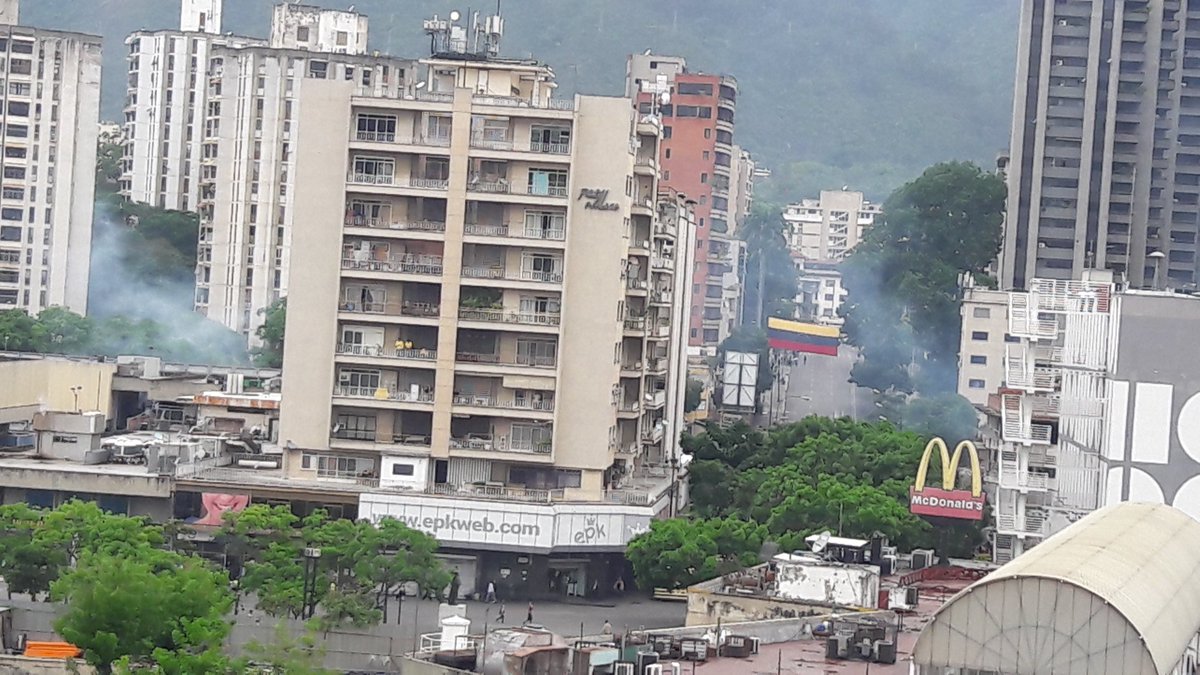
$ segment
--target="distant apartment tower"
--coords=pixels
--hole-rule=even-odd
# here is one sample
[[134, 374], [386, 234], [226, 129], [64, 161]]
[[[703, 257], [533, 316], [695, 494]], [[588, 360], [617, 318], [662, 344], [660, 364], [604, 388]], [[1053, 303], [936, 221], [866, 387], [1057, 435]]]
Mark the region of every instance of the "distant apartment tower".
[[101, 71], [101, 38], [97, 36], [17, 26], [18, 2], [7, 0], [0, 4], [0, 70], [5, 80], [0, 105], [2, 128], [0, 159], [0, 310], [19, 308], [34, 314], [49, 306], [63, 306], [80, 313], [86, 312], [90, 264]]
[[[296, 127], [301, 103], [298, 93], [303, 80], [335, 79], [350, 82], [369, 95], [396, 96], [406, 84], [414, 63], [389, 57], [324, 53], [253, 45], [237, 46], [214, 45], [210, 58], [207, 101], [203, 129], [197, 208], [200, 216], [195, 310], [254, 341], [254, 329], [263, 322], [262, 310], [288, 293], [293, 224], [301, 216], [295, 207], [296, 150], [301, 141]], [[314, 130], [304, 142], [322, 145], [328, 133]]]
[[[636, 114], [628, 99], [592, 96], [557, 99], [552, 70], [535, 62], [460, 57], [440, 52], [420, 63], [424, 78], [405, 80], [402, 95], [363, 92], [354, 78], [304, 79], [300, 82], [293, 209], [302, 215], [295, 220], [288, 326], [299, 339], [288, 341], [281, 436], [287, 446], [286, 472], [297, 480], [358, 484], [394, 509], [416, 508], [422, 494], [457, 497], [457, 509], [480, 509], [498, 522], [520, 519], [533, 503], [584, 502], [619, 514], [629, 504], [658, 505], [661, 493], [633, 489], [646, 477], [675, 475], [685, 390], [687, 273], [694, 249], [692, 205], [674, 192], [660, 192], [657, 168], [661, 120]], [[493, 542], [475, 539], [470, 556]], [[632, 535], [623, 528], [613, 534], [622, 544]]]
[[1085, 268], [1110, 269], [1124, 277], [1132, 288], [1170, 287], [1195, 288], [1197, 270], [1196, 247], [1200, 207], [1200, 61], [1191, 54], [1192, 43], [1200, 39], [1200, 16], [1191, 2], [1133, 0], [1024, 0], [1021, 17], [1008, 182], [1007, 222], [1001, 260], [1001, 277], [1004, 288], [1026, 288], [1033, 278], [1078, 279]]
[[[738, 84], [733, 77], [692, 72], [687, 69], [685, 58], [640, 54], [629, 57], [627, 68], [627, 95], [637, 101], [639, 112], [661, 114], [664, 124], [661, 158], [664, 184], [696, 201], [698, 236], [691, 282], [700, 290], [695, 293], [690, 313], [689, 342], [692, 347], [714, 348], [728, 329], [726, 274], [738, 273], [737, 247], [732, 240], [741, 215], [730, 197], [737, 194], [738, 170], [743, 164], [743, 152], [734, 144], [734, 124]], [[752, 164], [747, 164], [746, 179], [753, 180]]]
[[881, 207], [865, 199], [862, 193], [848, 190], [834, 191], [822, 190], [819, 199], [806, 199], [786, 207], [783, 216], [786, 226], [785, 236], [793, 256], [807, 260], [831, 262], [841, 261], [863, 238], [881, 212]]
[[367, 50], [369, 21], [367, 16], [352, 11], [341, 11], [288, 2], [275, 5], [273, 16], [269, 46], [277, 48], [306, 50], [351, 55], [365, 54]]

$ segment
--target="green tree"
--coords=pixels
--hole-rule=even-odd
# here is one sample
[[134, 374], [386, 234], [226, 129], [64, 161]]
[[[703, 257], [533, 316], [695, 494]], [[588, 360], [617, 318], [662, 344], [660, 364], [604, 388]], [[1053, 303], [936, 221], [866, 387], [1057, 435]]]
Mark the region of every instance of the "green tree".
[[245, 649], [249, 665], [257, 672], [277, 673], [279, 675], [333, 675], [334, 671], [327, 670], [315, 665], [323, 661], [325, 652], [314, 631], [310, 630], [299, 636], [294, 636], [285, 623], [279, 622], [276, 626], [275, 639], [270, 643], [265, 644], [255, 641], [249, 643]]
[[37, 322], [23, 309], [12, 309], [0, 311], [0, 349], [16, 351], [35, 351], [40, 343]]
[[39, 340], [38, 351], [56, 353], [76, 354], [85, 353], [92, 345], [94, 327], [90, 319], [75, 313], [64, 307], [48, 307], [39, 313], [36, 320]]
[[712, 578], [726, 569], [756, 564], [767, 532], [763, 526], [735, 519], [717, 519], [701, 520], [671, 519], [652, 521], [650, 530], [629, 541], [626, 553], [640, 587], [678, 589]]
[[882, 215], [842, 266], [847, 297], [841, 308], [846, 338], [860, 349], [861, 360], [851, 373], [855, 383], [880, 391], [938, 393], [954, 390], [960, 326], [960, 284], [965, 275], [982, 277], [999, 252], [1006, 189], [1002, 179], [970, 163], [952, 162], [932, 166], [917, 179], [896, 190], [884, 205]]
[[264, 321], [256, 330], [257, 337], [262, 341], [262, 345], [254, 350], [254, 361], [258, 366], [278, 368], [282, 367], [285, 329], [286, 325], [286, 298], [281, 298], [259, 312], [265, 316]]
[[160, 526], [149, 524], [145, 519], [112, 514], [103, 511], [95, 503], [71, 500], [50, 511], [45, 512], [36, 531], [34, 540], [39, 543], [60, 549], [70, 563], [89, 553], [119, 556], [144, 549], [160, 547], [166, 543]]
[[689, 413], [696, 411], [701, 404], [704, 387], [704, 382], [693, 378], [689, 378], [686, 386], [684, 412]]
[[115, 554], [104, 551], [84, 553], [70, 570], [52, 584], [52, 596], [66, 605], [66, 611], [53, 623], [57, 634], [83, 650], [86, 661], [102, 673], [113, 672], [113, 663], [124, 658], [133, 663], [152, 661], [169, 673], [184, 675], [205, 675], [224, 662], [220, 649], [230, 628], [224, 617], [233, 604], [227, 577], [199, 559], [145, 546]]
[[745, 323], [752, 326], [756, 325], [761, 303], [763, 325], [770, 316], [789, 318], [794, 316], [797, 285], [797, 275], [786, 244], [785, 231], [786, 225], [782, 217], [782, 208], [776, 204], [756, 200], [751, 213], [736, 234], [746, 244], [745, 295]]
[[41, 538], [34, 538], [40, 528], [44, 512], [22, 503], [0, 506], [0, 575], [4, 578], [10, 599], [14, 592], [28, 594], [36, 600], [39, 594], [49, 593], [51, 582], [58, 578], [60, 569], [67, 562], [66, 555], [61, 547], [50, 545]]

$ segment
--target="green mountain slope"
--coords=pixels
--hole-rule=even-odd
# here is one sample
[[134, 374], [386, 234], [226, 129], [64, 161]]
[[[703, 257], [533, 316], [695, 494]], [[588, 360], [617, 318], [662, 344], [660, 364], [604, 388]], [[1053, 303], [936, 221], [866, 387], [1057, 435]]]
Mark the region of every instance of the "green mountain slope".
[[[627, 54], [653, 48], [655, 52], [684, 54], [693, 68], [736, 75], [740, 85], [738, 140], [777, 173], [770, 186], [771, 197], [794, 197], [811, 190], [849, 184], [882, 199], [890, 189], [940, 159], [971, 159], [988, 165], [1008, 141], [1019, 0], [592, 0], [507, 0], [502, 4], [508, 27], [503, 51], [509, 56], [534, 56], [554, 66], [565, 91], [610, 94], [622, 92]], [[104, 117], [118, 120], [123, 96], [124, 36], [133, 29], [177, 26], [177, 0], [26, 0], [22, 19], [27, 24], [100, 33], [106, 38]], [[439, 0], [354, 0], [355, 8], [371, 16], [372, 47], [407, 56], [423, 56], [427, 46], [418, 21], [425, 16], [467, 6]], [[263, 36], [274, 0], [227, 0], [225, 30]], [[351, 1], [318, 0], [327, 7], [348, 7]]]

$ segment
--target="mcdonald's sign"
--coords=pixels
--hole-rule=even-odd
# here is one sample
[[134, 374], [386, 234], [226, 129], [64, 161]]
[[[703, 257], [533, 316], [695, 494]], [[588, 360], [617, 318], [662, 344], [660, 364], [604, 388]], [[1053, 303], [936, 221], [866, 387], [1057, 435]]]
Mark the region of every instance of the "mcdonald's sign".
[[[981, 520], [983, 516], [984, 498], [980, 465], [977, 450], [972, 442], [964, 440], [957, 445], [952, 456], [942, 438], [933, 438], [926, 446], [917, 472], [916, 481], [910, 491], [910, 510], [913, 514], [972, 520]], [[926, 486], [927, 470], [935, 447], [939, 452], [942, 471], [942, 488]], [[970, 457], [971, 485], [969, 490], [955, 489], [955, 480], [964, 449]]]

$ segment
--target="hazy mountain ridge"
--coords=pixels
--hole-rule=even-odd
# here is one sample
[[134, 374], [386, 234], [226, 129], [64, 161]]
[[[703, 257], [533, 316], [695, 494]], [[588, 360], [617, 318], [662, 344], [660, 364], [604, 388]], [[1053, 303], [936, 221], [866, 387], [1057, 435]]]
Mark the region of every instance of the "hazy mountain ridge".
[[[769, 196], [791, 198], [815, 189], [851, 184], [881, 199], [891, 187], [916, 176], [925, 166], [943, 159], [968, 159], [987, 164], [1007, 145], [1019, 1], [1015, 0], [747, 0], [738, 2], [706, 0], [574, 0], [509, 0], [502, 5], [508, 28], [503, 53], [512, 56], [536, 56], [554, 67], [564, 90], [613, 95], [622, 92], [627, 54], [647, 50], [685, 55], [694, 69], [733, 74], [739, 79], [738, 140], [777, 173]], [[124, 94], [125, 56], [124, 37], [133, 30], [177, 27], [177, 0], [24, 0], [22, 22], [32, 25], [97, 33], [105, 36], [104, 119], [119, 119]], [[424, 56], [428, 44], [420, 30], [420, 18], [467, 6], [441, 0], [355, 0], [354, 8], [371, 16], [372, 48], [408, 57]], [[273, 0], [226, 0], [225, 31], [264, 36]], [[327, 7], [350, 7], [349, 1], [312, 0]]]

